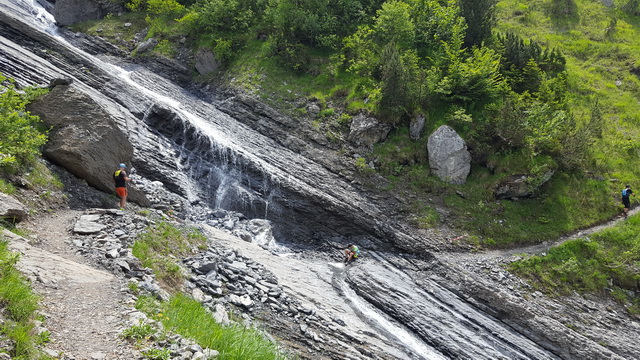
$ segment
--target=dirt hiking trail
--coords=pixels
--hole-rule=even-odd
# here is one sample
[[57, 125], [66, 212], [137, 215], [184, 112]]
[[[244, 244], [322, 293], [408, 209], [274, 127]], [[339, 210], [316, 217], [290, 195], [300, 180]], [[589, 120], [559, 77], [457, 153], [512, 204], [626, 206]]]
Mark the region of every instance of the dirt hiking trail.
[[[507, 249], [485, 250], [478, 252], [448, 252], [438, 257], [446, 260], [451, 264], [463, 259], [482, 258], [487, 259], [496, 258], [508, 258], [512, 256], [521, 254], [538, 255], [547, 252], [550, 248], [558, 246], [567, 241], [587, 237], [592, 234], [614, 226], [627, 220], [621, 214], [603, 223], [579, 230], [567, 235], [561, 237], [553, 241], [545, 241], [539, 244], [520, 247], [516, 247]], [[628, 216], [632, 216], [640, 213], [640, 205], [629, 211]]]
[[41, 312], [45, 317], [44, 326], [51, 332], [50, 341], [46, 346], [47, 352], [56, 358], [67, 360], [129, 360], [141, 358], [141, 354], [128, 343], [119, 337], [125, 323], [126, 314], [132, 310], [126, 303], [132, 300], [123, 289], [127, 286], [122, 280], [105, 271], [92, 267], [84, 257], [75, 253], [74, 248], [70, 244], [70, 230], [76, 217], [82, 215], [80, 211], [66, 210], [44, 216], [40, 216], [23, 225], [31, 234], [28, 241], [14, 235], [11, 240], [11, 249], [21, 254], [18, 266], [23, 273], [31, 279], [34, 290], [41, 298]]

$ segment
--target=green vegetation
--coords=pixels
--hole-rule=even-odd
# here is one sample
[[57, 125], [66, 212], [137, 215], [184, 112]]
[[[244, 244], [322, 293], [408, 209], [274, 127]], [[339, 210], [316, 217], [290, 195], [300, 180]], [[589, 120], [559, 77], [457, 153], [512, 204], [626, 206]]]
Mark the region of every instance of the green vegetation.
[[0, 309], [2, 313], [2, 322], [0, 322], [0, 336], [10, 339], [13, 345], [9, 354], [12, 359], [49, 359], [36, 348], [48, 341], [48, 333], [37, 335], [34, 330], [34, 322], [38, 305], [38, 298], [31, 290], [28, 282], [15, 267], [18, 260], [18, 255], [9, 251], [7, 242], [0, 235]]
[[133, 340], [137, 342], [143, 340], [147, 340], [153, 336], [156, 332], [155, 328], [150, 324], [144, 324], [141, 320], [139, 325], [134, 325], [130, 327], [125, 329], [121, 334], [122, 338]]
[[170, 360], [172, 355], [171, 356], [171, 351], [168, 349], [164, 349], [151, 348], [140, 351], [145, 358], [152, 360]]
[[640, 298], [636, 295], [640, 289], [640, 217], [634, 216], [615, 227], [592, 235], [588, 238], [567, 241], [563, 244], [549, 250], [548, 254], [541, 256], [533, 256], [510, 265], [510, 270], [529, 280], [535, 288], [547, 293], [559, 295], [569, 294], [575, 291], [610, 297], [626, 305], [629, 311], [636, 314], [640, 314]]
[[[55, 197], [53, 193], [62, 189], [63, 185], [42, 161], [40, 149], [47, 141], [47, 130], [43, 128], [38, 117], [30, 114], [26, 109], [26, 105], [39, 96], [47, 92], [47, 89], [29, 87], [25, 89], [18, 90], [14, 81], [0, 73], [0, 192], [12, 195], [18, 193], [14, 183], [20, 183], [20, 186], [36, 192], [41, 200], [49, 202]], [[22, 200], [28, 204], [37, 201], [31, 196]]]
[[47, 141], [46, 133], [38, 130], [39, 118], [28, 113], [25, 109], [26, 104], [46, 92], [46, 89], [27, 88], [24, 92], [19, 92], [16, 88], [13, 80], [4, 76], [0, 72], [0, 174], [13, 173], [28, 167], [34, 163], [40, 154], [39, 148]]
[[157, 276], [160, 283], [168, 289], [174, 291], [179, 289], [182, 285], [184, 279], [184, 275], [179, 263], [180, 259], [206, 248], [206, 238], [197, 229], [178, 228], [168, 222], [159, 222], [148, 227], [146, 231], [140, 235], [134, 244], [132, 249], [133, 255], [140, 259], [145, 267], [153, 269]]
[[214, 349], [220, 352], [219, 359], [227, 360], [262, 359], [287, 359], [273, 343], [266, 339], [261, 331], [251, 328], [247, 328], [239, 324], [224, 326], [217, 323], [210, 314], [200, 303], [181, 294], [177, 294], [166, 302], [159, 302], [151, 297], [140, 296], [136, 304], [136, 308], [149, 314], [156, 320], [162, 322], [165, 329], [194, 340], [202, 347]]

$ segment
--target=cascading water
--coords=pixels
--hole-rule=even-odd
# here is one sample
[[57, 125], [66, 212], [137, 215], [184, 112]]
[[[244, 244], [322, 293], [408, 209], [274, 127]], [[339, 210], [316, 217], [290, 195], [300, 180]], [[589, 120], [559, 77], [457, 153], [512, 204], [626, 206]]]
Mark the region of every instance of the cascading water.
[[334, 286], [343, 294], [352, 307], [361, 317], [366, 318], [371, 325], [386, 333], [391, 337], [395, 339], [406, 348], [411, 360], [443, 360], [447, 358], [430, 346], [426, 344], [418, 337], [404, 327], [388, 317], [359, 296], [346, 282], [344, 278], [344, 264], [340, 263], [330, 265], [336, 269], [333, 281]]
[[[0, 27], [0, 71], [24, 84], [45, 83], [55, 77], [72, 77], [76, 86], [110, 111], [121, 128], [125, 130], [136, 150], [135, 164], [143, 174], [162, 181], [168, 188], [194, 202], [200, 201], [214, 208], [221, 207], [242, 212], [251, 217], [267, 218], [273, 221], [275, 238], [302, 241], [327, 234], [345, 239], [351, 236], [370, 239], [380, 246], [389, 246], [386, 242], [393, 241], [400, 231], [387, 224], [383, 213], [347, 182], [301, 155], [279, 146], [276, 142], [257, 133], [167, 80], [141, 67], [124, 63], [117, 66], [77, 49], [61, 37], [46, 34], [55, 34], [52, 20], [34, 0], [0, 0], [1, 19], [9, 24]], [[393, 308], [393, 316], [383, 315], [395, 305], [365, 300], [365, 292], [351, 290], [343, 280], [339, 280], [337, 286], [344, 296], [333, 296], [332, 301], [346, 301], [357, 307], [373, 329], [381, 332], [380, 337], [392, 339], [399, 351], [414, 359], [464, 358], [464, 354], [475, 354], [479, 358], [494, 358], [493, 354], [516, 354], [520, 359], [531, 353], [533, 358], [550, 359], [554, 356], [495, 319], [487, 317], [467, 304], [461, 304], [439, 313], [438, 322], [446, 323], [454, 336], [431, 337], [412, 334], [413, 328], [395, 323], [398, 319], [405, 321], [406, 313]], [[423, 303], [411, 309], [424, 318], [444, 303], [436, 300], [450, 295], [428, 298], [423, 290], [407, 285], [401, 288], [406, 298], [422, 299]], [[393, 290], [395, 278], [384, 271], [384, 261], [371, 260], [374, 271], [366, 276], [375, 280], [374, 285]], [[489, 322], [489, 325], [476, 327], [483, 334], [475, 337], [468, 335], [468, 320]], [[265, 232], [263, 241], [268, 245], [274, 238]], [[326, 293], [315, 299], [319, 303], [326, 301]], [[445, 293], [447, 289], [434, 287], [432, 291]], [[5, 34], [17, 37], [16, 42], [9, 40]], [[50, 48], [61, 55], [47, 54]], [[461, 346], [471, 347], [468, 351], [459, 350]], [[315, 265], [328, 270], [327, 264]]]

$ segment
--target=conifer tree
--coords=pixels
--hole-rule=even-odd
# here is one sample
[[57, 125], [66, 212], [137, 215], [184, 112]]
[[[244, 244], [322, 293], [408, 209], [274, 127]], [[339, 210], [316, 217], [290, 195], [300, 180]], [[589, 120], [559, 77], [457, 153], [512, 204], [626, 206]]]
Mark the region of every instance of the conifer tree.
[[491, 36], [491, 31], [495, 21], [495, 6], [498, 0], [458, 0], [458, 3], [461, 10], [461, 14], [465, 19], [468, 26], [465, 38], [465, 46], [469, 47], [480, 44]]

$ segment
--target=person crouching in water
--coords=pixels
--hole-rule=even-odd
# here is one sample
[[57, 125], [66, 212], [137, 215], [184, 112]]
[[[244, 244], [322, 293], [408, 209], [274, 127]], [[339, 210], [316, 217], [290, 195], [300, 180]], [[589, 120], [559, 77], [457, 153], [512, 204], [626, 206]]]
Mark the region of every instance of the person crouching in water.
[[131, 181], [126, 172], [126, 165], [122, 162], [119, 166], [119, 170], [116, 170], [113, 176], [113, 180], [116, 188], [116, 192], [120, 199], [120, 209], [124, 211], [128, 194], [128, 190], [126, 186], [126, 182]]
[[356, 245], [350, 244], [349, 244], [347, 248], [346, 250], [345, 248], [345, 264], [347, 264], [353, 260], [357, 259], [360, 254], [360, 250], [359, 249]]

